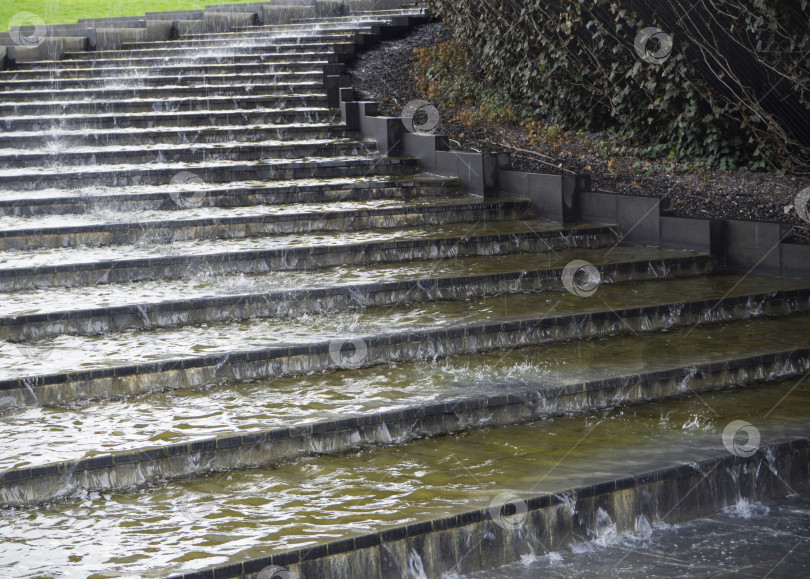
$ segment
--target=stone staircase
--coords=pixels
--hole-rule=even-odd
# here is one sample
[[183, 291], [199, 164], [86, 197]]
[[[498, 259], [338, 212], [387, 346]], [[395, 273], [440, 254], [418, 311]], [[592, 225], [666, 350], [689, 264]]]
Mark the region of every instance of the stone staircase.
[[[459, 177], [426, 173], [415, 157], [383, 155], [377, 141], [344, 123], [326, 79], [339, 73], [355, 48], [426, 20], [419, 8], [373, 10], [370, 3], [308, 2], [286, 0], [172, 15], [176, 40], [130, 34], [113, 49], [67, 52], [58, 60], [19, 61], [0, 75], [0, 427], [6, 443], [0, 461], [4, 545], [0, 566], [10, 576], [76, 575], [222, 577], [428, 577], [485, 569], [539, 548], [556, 549], [587, 533], [597, 506], [574, 508], [562, 490], [618, 478], [699, 461], [710, 471], [722, 448], [718, 432], [744, 407], [761, 408], [804, 387], [810, 361], [810, 281], [730, 271], [709, 253], [620, 244], [626, 232], [613, 220], [558, 223], [538, 218], [529, 199], [471, 193]], [[661, 432], [615, 439], [608, 462], [603, 438], [587, 440], [597, 409], [651, 408], [670, 413], [658, 399], [687, 396], [670, 407], [689, 416], [703, 403], [717, 409], [697, 433]], [[436, 533], [481, 522], [468, 511], [491, 505], [567, 508], [569, 529], [549, 538], [534, 536], [493, 517], [497, 548], [483, 535], [445, 546]], [[805, 406], [795, 405], [793, 414], [762, 412], [757, 427], [773, 441], [792, 439], [793, 480], [804, 480], [795, 439], [807, 436]], [[678, 503], [655, 512], [659, 521], [686, 520], [698, 512], [692, 502]], [[543, 462], [529, 450], [540, 435], [565, 439]], [[750, 493], [741, 487], [700, 499], [705, 510]], [[526, 497], [547, 490], [545, 502], [500, 497], [507, 484]], [[453, 473], [461, 465], [475, 480], [461, 484]], [[759, 388], [716, 394], [716, 390], [753, 384]], [[536, 476], [553, 464], [566, 466], [551, 476]], [[738, 459], [727, 468], [750, 468]]]

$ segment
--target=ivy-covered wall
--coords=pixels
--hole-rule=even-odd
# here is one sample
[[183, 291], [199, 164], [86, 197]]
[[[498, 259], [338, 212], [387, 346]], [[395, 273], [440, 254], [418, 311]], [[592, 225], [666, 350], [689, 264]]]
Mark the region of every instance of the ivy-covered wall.
[[697, 156], [725, 169], [740, 166], [810, 173], [810, 10], [805, 0], [505, 0], [425, 0], [470, 54], [468, 58], [482, 68], [488, 79], [503, 86], [514, 97], [535, 108], [538, 115], [555, 123], [610, 130], [639, 153], [676, 159]]

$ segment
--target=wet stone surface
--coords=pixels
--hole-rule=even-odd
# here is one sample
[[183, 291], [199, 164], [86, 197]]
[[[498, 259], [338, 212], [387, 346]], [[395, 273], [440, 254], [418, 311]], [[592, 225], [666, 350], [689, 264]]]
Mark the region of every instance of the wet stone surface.
[[791, 578], [806, 577], [810, 572], [810, 494], [801, 494], [777, 502], [763, 503], [750, 503], [744, 500], [720, 513], [685, 524], [642, 527], [636, 535], [627, 534], [620, 536], [611, 531], [608, 523], [604, 535], [589, 543], [578, 543], [562, 551], [539, 556], [524, 557], [522, 562], [487, 571], [460, 576], [464, 579], [527, 579], [539, 577], [568, 578], [613, 577], [646, 579], [669, 577], [696, 578], [712, 577], [717, 578]]

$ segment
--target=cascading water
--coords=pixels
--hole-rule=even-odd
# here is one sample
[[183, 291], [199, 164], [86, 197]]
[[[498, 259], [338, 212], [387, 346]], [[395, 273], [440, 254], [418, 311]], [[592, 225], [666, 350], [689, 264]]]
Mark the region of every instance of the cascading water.
[[[555, 564], [630, 540], [656, 541], [665, 518], [614, 509], [621, 496], [593, 506], [571, 489], [726, 455], [743, 458], [757, 436], [766, 443], [809, 435], [810, 282], [721, 272], [710, 254], [619, 245], [622, 232], [611, 223], [553, 223], [537, 220], [528, 201], [470, 195], [456, 178], [421, 173], [414, 158], [386, 158], [330, 107], [322, 71], [363, 38], [379, 37], [379, 27], [424, 21], [418, 8], [265, 25], [192, 32], [175, 41], [133, 41], [115, 50], [67, 54], [62, 61], [22, 63], [0, 74], [0, 430], [0, 501], [3, 523], [0, 574], [25, 578], [50, 574], [163, 576], [303, 549], [383, 531], [411, 537], [429, 528], [424, 545], [386, 541], [378, 551], [339, 548], [331, 570], [340, 577], [366, 564], [410, 577], [439, 577], [440, 532], [456, 514], [469, 519], [452, 540], [458, 559], [445, 576], [465, 576], [465, 559], [483, 568], [499, 552], [530, 565]], [[746, 499], [733, 491], [790, 475], [770, 446], [755, 471], [723, 470], [736, 486], [714, 485], [742, 510]], [[553, 496], [560, 508], [541, 514], [548, 525], [574, 519], [581, 528], [570, 548], [552, 531], [551, 545], [568, 549], [559, 561], [547, 553], [530, 500]], [[485, 550], [503, 531], [515, 538]], [[490, 513], [473, 522], [470, 508]], [[291, 573], [284, 564], [264, 567]]]

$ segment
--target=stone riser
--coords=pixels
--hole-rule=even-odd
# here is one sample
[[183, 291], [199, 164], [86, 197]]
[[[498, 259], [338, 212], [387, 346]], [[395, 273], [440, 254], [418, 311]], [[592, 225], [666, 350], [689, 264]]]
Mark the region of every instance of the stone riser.
[[[371, 200], [380, 199], [403, 199], [418, 196], [452, 197], [460, 194], [457, 180], [449, 179], [434, 183], [407, 182], [397, 183], [363, 183], [350, 186], [336, 187], [312, 185], [271, 188], [245, 188], [229, 190], [212, 190], [207, 193], [202, 204], [207, 207], [242, 207], [261, 204], [278, 205], [292, 203], [319, 203], [335, 201]], [[29, 216], [80, 213], [101, 209], [126, 211], [149, 210], [182, 210], [167, 192], [129, 195], [109, 195], [94, 197], [72, 197], [31, 200], [24, 198], [12, 201], [0, 200], [0, 215]]]
[[268, 63], [268, 64], [307, 61], [314, 61], [330, 63], [337, 63], [337, 56], [330, 51], [307, 53], [279, 53], [273, 48], [265, 48], [265, 53], [259, 50], [249, 53], [236, 49], [220, 55], [214, 54], [200, 54], [196, 51], [168, 55], [162, 57], [152, 56], [95, 59], [51, 61], [27, 63], [17, 65], [14, 71], [0, 72], [0, 78], [15, 79], [18, 74], [38, 73], [43, 75], [58, 74], [77, 69], [88, 71], [105, 71], [109, 69], [127, 70], [132, 67], [149, 67], [153, 65], [171, 65], [180, 62], [189, 62], [196, 65], [213, 64]]
[[0, 270], [0, 291], [16, 291], [39, 287], [69, 287], [161, 279], [185, 279], [201, 274], [218, 275], [318, 268], [453, 257], [509, 254], [521, 251], [535, 252], [577, 247], [604, 247], [615, 243], [616, 234], [605, 227], [567, 232], [555, 232], [551, 235], [521, 234], [477, 236], [463, 239], [455, 238], [378, 242], [328, 247], [324, 246], [168, 257], [105, 261], [90, 263]]
[[376, 143], [367, 141], [348, 140], [340, 142], [305, 144], [294, 142], [286, 142], [282, 144], [220, 143], [213, 146], [195, 146], [190, 144], [180, 147], [162, 148], [158, 145], [145, 149], [118, 150], [72, 151], [64, 146], [65, 152], [41, 154], [0, 155], [0, 169], [29, 167], [42, 168], [72, 166], [81, 172], [81, 167], [88, 165], [137, 165], [153, 163], [201, 163], [213, 158], [217, 160], [244, 161], [258, 161], [264, 159], [298, 159], [312, 157], [350, 156], [356, 154], [368, 156], [376, 153]]
[[287, 72], [280, 71], [272, 72], [268, 71], [236, 73], [190, 74], [178, 76], [167, 75], [69, 79], [56, 79], [0, 82], [0, 91], [7, 92], [30, 89], [50, 90], [96, 88], [104, 88], [110, 86], [111, 93], [114, 93], [116, 84], [122, 84], [126, 87], [149, 86], [179, 86], [178, 93], [182, 95], [182, 87], [198, 85], [214, 86], [257, 83], [258, 84], [279, 84], [283, 86], [308, 83], [323, 84], [323, 70], [311, 70]]
[[335, 211], [328, 214], [308, 214], [223, 218], [188, 221], [158, 221], [63, 228], [0, 231], [0, 251], [66, 247], [85, 245], [99, 246], [150, 243], [167, 243], [197, 239], [234, 239], [270, 235], [336, 231], [358, 231], [373, 228], [387, 229], [428, 225], [442, 225], [465, 222], [531, 219], [531, 207], [528, 203], [445, 207], [440, 210], [415, 208], [390, 210]]
[[[21, 118], [10, 117], [0, 118], [0, 127], [8, 131], [46, 131], [52, 128], [77, 129], [151, 128], [156, 127], [208, 127], [228, 125], [282, 124], [305, 123], [337, 123], [341, 119], [338, 112], [326, 109], [301, 111], [291, 110], [266, 110], [261, 103], [269, 97], [260, 97], [254, 99], [246, 98], [235, 99], [228, 97], [201, 99], [190, 99], [186, 101], [155, 101], [151, 105], [151, 112], [142, 111], [110, 113], [88, 114], [84, 116], [69, 117]], [[287, 107], [296, 107], [301, 101], [289, 96], [285, 101]], [[169, 105], [175, 110], [166, 110]]]
[[44, 82], [56, 82], [68, 80], [84, 80], [95, 81], [102, 78], [115, 77], [139, 81], [154, 77], [180, 78], [190, 76], [215, 76], [219, 75], [296, 72], [314, 72], [323, 73], [320, 69], [326, 62], [308, 60], [271, 62], [257, 62], [258, 58], [252, 58], [247, 62], [202, 62], [192, 59], [186, 62], [170, 63], [154, 63], [147, 67], [138, 66], [83, 69], [60, 68], [51, 70], [25, 71], [14, 71], [14, 75], [0, 75], [0, 88], [8, 81], [21, 83], [24, 81], [31, 82], [31, 87], [37, 86], [31, 81]]
[[80, 188], [84, 186], [102, 186], [161, 185], [168, 184], [175, 175], [191, 171], [206, 183], [224, 183], [249, 180], [258, 181], [300, 179], [317, 179], [382, 175], [398, 175], [413, 174], [416, 168], [413, 160], [359, 159], [355, 160], [305, 162], [269, 163], [265, 164], [255, 163], [217, 167], [195, 166], [185, 167], [181, 165], [172, 168], [154, 169], [131, 166], [84, 173], [78, 168], [65, 167], [63, 171], [42, 175], [0, 176], [0, 188], [19, 190], [35, 190], [49, 188]]
[[[163, 361], [154, 363], [22, 378], [0, 381], [0, 401], [7, 406], [63, 404], [79, 399], [94, 399], [138, 395], [159, 390], [200, 387], [233, 381], [261, 380], [302, 375], [343, 368], [436, 359], [449, 356], [468, 355], [498, 350], [620, 335], [639, 334], [769, 315], [784, 315], [810, 311], [810, 295], [806, 292], [780, 292], [779, 297], [757, 296], [757, 304], [750, 303], [749, 297], [616, 310], [580, 315], [567, 315], [499, 324], [474, 325], [437, 330], [426, 330], [316, 343]], [[363, 343], [366, 354], [361, 364], [356, 364], [331, 348], [348, 342]]]
[[[65, 53], [65, 59], [71, 61], [105, 61], [126, 58], [155, 57], [167, 57], [188, 58], [200, 52], [199, 47], [181, 47], [177, 43], [173, 43], [174, 48], [125, 48], [120, 50]], [[260, 42], [250, 43], [243, 46], [228, 46], [224, 43], [209, 47], [214, 50], [221, 49], [223, 54], [229, 55], [235, 52], [242, 54], [262, 54], [273, 53], [286, 56], [302, 53], [333, 53], [334, 43], [314, 43], [310, 42], [292, 43], [269, 42]], [[39, 65], [49, 67], [58, 67], [61, 61], [42, 61]], [[36, 63], [25, 63], [26, 67], [38, 65]], [[337, 43], [352, 47], [354, 43]]]
[[[345, 286], [332, 288], [171, 301], [56, 313], [35, 314], [10, 318], [0, 318], [0, 340], [38, 340], [65, 333], [81, 335], [116, 332], [136, 329], [165, 328], [188, 324], [217, 323], [264, 317], [295, 317], [394, 304], [419, 303], [440, 300], [464, 300], [509, 293], [562, 290], [562, 269], [554, 269], [489, 275]], [[636, 281], [660, 280], [711, 274], [715, 269], [713, 261], [708, 255], [696, 258], [630, 262], [599, 266], [602, 284]]]
[[[13, 113], [44, 114], [58, 116], [64, 112], [71, 113], [84, 112], [89, 114], [95, 111], [153, 111], [155, 107], [164, 108], [167, 98], [172, 102], [181, 102], [189, 97], [206, 98], [217, 97], [221, 98], [228, 97], [242, 99], [263, 95], [280, 97], [279, 100], [291, 100], [304, 106], [326, 108], [328, 105], [324, 87], [320, 84], [311, 84], [295, 85], [271, 83], [269, 84], [232, 84], [212, 86], [208, 85], [179, 88], [172, 86], [159, 86], [151, 87], [74, 89], [56, 92], [46, 91], [14, 91], [0, 96], [0, 114], [11, 114], [9, 109], [16, 109]], [[120, 101], [126, 99], [161, 99], [157, 101], [140, 103], [126, 103]], [[15, 106], [9, 103], [20, 103], [24, 101], [25, 106]], [[112, 100], [113, 93], [119, 100]]]
[[[94, 114], [116, 116], [122, 114], [182, 112], [199, 113], [194, 121], [205, 127], [212, 124], [208, 112], [233, 111], [232, 116], [237, 117], [243, 114], [253, 114], [254, 109], [275, 109], [271, 112], [262, 112], [254, 121], [276, 114], [296, 114], [290, 108], [317, 109], [311, 112], [326, 113], [327, 102], [321, 85], [279, 85], [252, 96], [239, 88], [238, 94], [230, 95], [228, 90], [212, 95], [203, 88], [204, 93], [198, 96], [174, 93], [175, 98], [148, 98], [136, 101], [96, 100], [72, 100], [62, 103], [50, 103], [0, 104], [0, 123], [9, 124], [18, 130], [20, 126], [60, 126], [64, 124], [81, 128], [95, 128], [92, 118]], [[88, 123], [63, 117], [62, 115], [87, 115]], [[15, 119], [15, 115], [29, 115], [54, 119], [49, 123], [44, 118], [30, 119]], [[298, 118], [292, 115], [290, 122], [308, 121], [307, 117], [300, 113]], [[126, 122], [126, 118], [117, 117], [120, 123]]]
[[[264, 47], [259, 46], [253, 49], [237, 48], [212, 54], [208, 54], [195, 50], [176, 50], [154, 51], [144, 50], [123, 52], [120, 57], [92, 58], [100, 52], [90, 53], [91, 58], [81, 58], [73, 60], [64, 60], [18, 63], [12, 71], [0, 71], [0, 78], [7, 78], [13, 80], [18, 73], [64, 74], [62, 72], [77, 69], [102, 71], [111, 68], [126, 70], [128, 67], [173, 64], [180, 62], [189, 62], [195, 64], [216, 64], [264, 62], [270, 64], [284, 62], [313, 61], [339, 62], [337, 56], [330, 50], [319, 52], [278, 52], [274, 46]], [[127, 55], [135, 52], [131, 57]]]
[[575, 247], [605, 247], [616, 242], [616, 233], [606, 228], [595, 228], [569, 232], [554, 232], [553, 236], [544, 237], [534, 234], [489, 235], [476, 237], [377, 242], [327, 247], [323, 246], [167, 257], [106, 261], [87, 263], [0, 270], [0, 291], [15, 291], [39, 287], [69, 287], [159, 279], [186, 279], [204, 272], [208, 275], [222, 275], [238, 273], [264, 273], [271, 271], [310, 269], [344, 265], [356, 265], [478, 255], [500, 255], [522, 251], [538, 252]]
[[[339, 34], [337, 35], [323, 35], [316, 37], [283, 37], [267, 39], [245, 39], [243, 46], [248, 47], [258, 46], [265, 47], [278, 47], [279, 52], [289, 51], [293, 52], [300, 51], [327, 51], [338, 45], [355, 46], [355, 35], [350, 36]], [[241, 42], [237, 37], [232, 39], [210, 40], [183, 40], [160, 43], [159, 42], [125, 43], [119, 51], [109, 51], [121, 53], [138, 50], [148, 51], [181, 50], [192, 51], [196, 49], [215, 49], [220, 48], [228, 50], [233, 49], [234, 42]], [[67, 53], [69, 58], [76, 58], [77, 53]], [[100, 56], [107, 56], [106, 52]]]
[[69, 496], [82, 491], [113, 492], [176, 478], [204, 475], [209, 472], [273, 465], [313, 455], [338, 455], [361, 448], [388, 444], [403, 445], [418, 438], [446, 435], [472, 429], [513, 425], [539, 418], [589, 411], [622, 403], [636, 403], [682, 395], [686, 392], [703, 392], [735, 386], [747, 386], [763, 380], [801, 375], [810, 369], [810, 352], [803, 350], [740, 359], [652, 373], [507, 394], [460, 399], [378, 413], [371, 413], [265, 431], [223, 436], [154, 448], [101, 455], [94, 458], [5, 471], [0, 479], [0, 506], [26, 506]]
[[34, 136], [19, 136], [0, 132], [0, 149], [5, 148], [27, 149], [49, 147], [56, 141], [63, 147], [79, 146], [120, 146], [165, 143], [170, 144], [179, 144], [237, 142], [252, 142], [263, 141], [271, 138], [279, 140], [357, 138], [357, 131], [347, 129], [343, 126], [309, 126], [277, 127], [271, 125], [267, 127], [240, 127], [236, 128], [218, 127], [201, 129], [193, 128], [179, 128], [172, 130], [152, 130], [146, 129], [135, 132], [111, 131], [77, 131], [69, 134], [52, 132]]
[[192, 573], [173, 576], [169, 579], [233, 578], [263, 579], [273, 572], [275, 576], [301, 579], [386, 579], [406, 576], [407, 570], [416, 567], [423, 573], [420, 577], [443, 577], [476, 572], [570, 548], [577, 544], [591, 543], [598, 534], [597, 515], [608, 516], [615, 524], [617, 533], [635, 534], [637, 522], [643, 517], [649, 524], [678, 524], [706, 516], [743, 501], [752, 502], [772, 500], [809, 490], [810, 441], [802, 438], [782, 441], [760, 448], [752, 457], [742, 458], [729, 454], [687, 465], [678, 465], [617, 480], [607, 480], [588, 486], [532, 497], [520, 503], [527, 513], [522, 523], [513, 526], [502, 520], [495, 521], [489, 508], [445, 518], [403, 526], [379, 532]]

